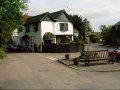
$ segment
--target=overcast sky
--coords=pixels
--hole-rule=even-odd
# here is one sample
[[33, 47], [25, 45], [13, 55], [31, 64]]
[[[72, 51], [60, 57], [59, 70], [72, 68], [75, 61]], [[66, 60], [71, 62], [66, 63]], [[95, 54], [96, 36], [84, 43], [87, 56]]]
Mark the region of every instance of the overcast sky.
[[100, 31], [99, 27], [101, 26], [99, 25], [113, 25], [119, 21], [120, 21], [120, 0], [30, 0], [29, 6], [29, 10], [25, 12], [32, 16], [40, 14], [46, 12], [53, 12], [58, 11], [64, 9], [65, 9], [68, 14], [76, 14], [80, 15], [84, 18], [87, 18], [89, 20], [94, 31]]

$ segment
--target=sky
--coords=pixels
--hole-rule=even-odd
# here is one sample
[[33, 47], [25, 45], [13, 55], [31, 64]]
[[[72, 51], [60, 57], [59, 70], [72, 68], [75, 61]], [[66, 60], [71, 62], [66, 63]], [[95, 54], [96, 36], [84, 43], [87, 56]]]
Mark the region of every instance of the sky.
[[117, 23], [119, 20], [120, 22], [120, 0], [29, 0], [28, 7], [29, 8], [28, 11], [25, 11], [27, 14], [33, 16], [41, 14], [47, 12], [51, 12], [49, 13], [65, 9], [68, 14], [75, 14], [80, 15], [84, 18], [87, 18], [89, 20], [92, 27], [92, 31], [93, 30], [96, 32], [102, 31], [100, 29], [101, 24], [102, 25], [113, 25]]

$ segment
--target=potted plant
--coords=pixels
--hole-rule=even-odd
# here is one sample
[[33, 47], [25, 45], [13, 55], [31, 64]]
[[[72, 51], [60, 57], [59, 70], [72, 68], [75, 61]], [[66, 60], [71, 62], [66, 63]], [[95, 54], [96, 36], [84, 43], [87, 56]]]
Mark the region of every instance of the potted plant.
[[69, 58], [69, 54], [65, 54], [65, 59], [68, 60]]
[[79, 58], [75, 58], [73, 59], [74, 65], [78, 65], [79, 63]]

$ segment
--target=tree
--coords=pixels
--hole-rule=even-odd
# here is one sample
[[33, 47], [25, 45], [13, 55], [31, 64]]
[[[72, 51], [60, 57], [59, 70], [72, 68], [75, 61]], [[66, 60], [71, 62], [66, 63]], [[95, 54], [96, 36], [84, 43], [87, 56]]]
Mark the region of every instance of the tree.
[[83, 28], [84, 26], [83, 30], [84, 34], [83, 32], [84, 37], [84, 41], [86, 41], [83, 43], [88, 44], [90, 43], [90, 34], [92, 31], [91, 26], [89, 21], [85, 18], [83, 21]]
[[26, 7], [25, 3], [23, 2], [25, 1], [19, 0], [0, 0], [0, 48], [5, 48], [7, 42], [10, 38], [12, 34], [12, 33], [18, 26], [19, 25], [23, 24], [23, 11]]
[[83, 31], [83, 18], [81, 16], [75, 15], [70, 15], [71, 19], [72, 17], [73, 23], [73, 27], [78, 30], [79, 30], [79, 39], [81, 40], [82, 39]]
[[70, 15], [71, 19], [72, 17], [73, 23], [73, 27], [78, 30], [79, 30], [79, 40], [80, 40], [84, 39], [83, 36], [84, 38], [84, 34], [85, 36], [85, 42], [87, 43], [91, 42], [89, 40], [89, 32], [93, 31], [92, 30], [90, 23], [86, 18], [84, 20], [82, 16], [74, 15]]
[[103, 39], [105, 44], [111, 44], [112, 36], [113, 35], [112, 30], [112, 25], [107, 25], [109, 26], [103, 25], [100, 26], [102, 38]]
[[97, 43], [101, 42], [101, 33], [99, 32], [92, 32], [90, 35], [90, 39], [91, 43]]
[[120, 45], [120, 26], [112, 26], [111, 35], [111, 40], [113, 41], [111, 41], [113, 45]]

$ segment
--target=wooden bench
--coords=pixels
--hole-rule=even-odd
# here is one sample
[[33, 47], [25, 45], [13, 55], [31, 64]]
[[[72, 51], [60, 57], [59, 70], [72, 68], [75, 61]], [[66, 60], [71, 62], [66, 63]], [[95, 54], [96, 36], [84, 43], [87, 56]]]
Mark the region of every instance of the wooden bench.
[[89, 66], [90, 64], [90, 62], [100, 61], [105, 60], [109, 62], [107, 63], [111, 63], [114, 64], [115, 57], [114, 59], [114, 57], [110, 57], [109, 54], [108, 50], [101, 50], [99, 51], [88, 51], [82, 52], [80, 57], [79, 58], [79, 62], [84, 62], [86, 66]]

